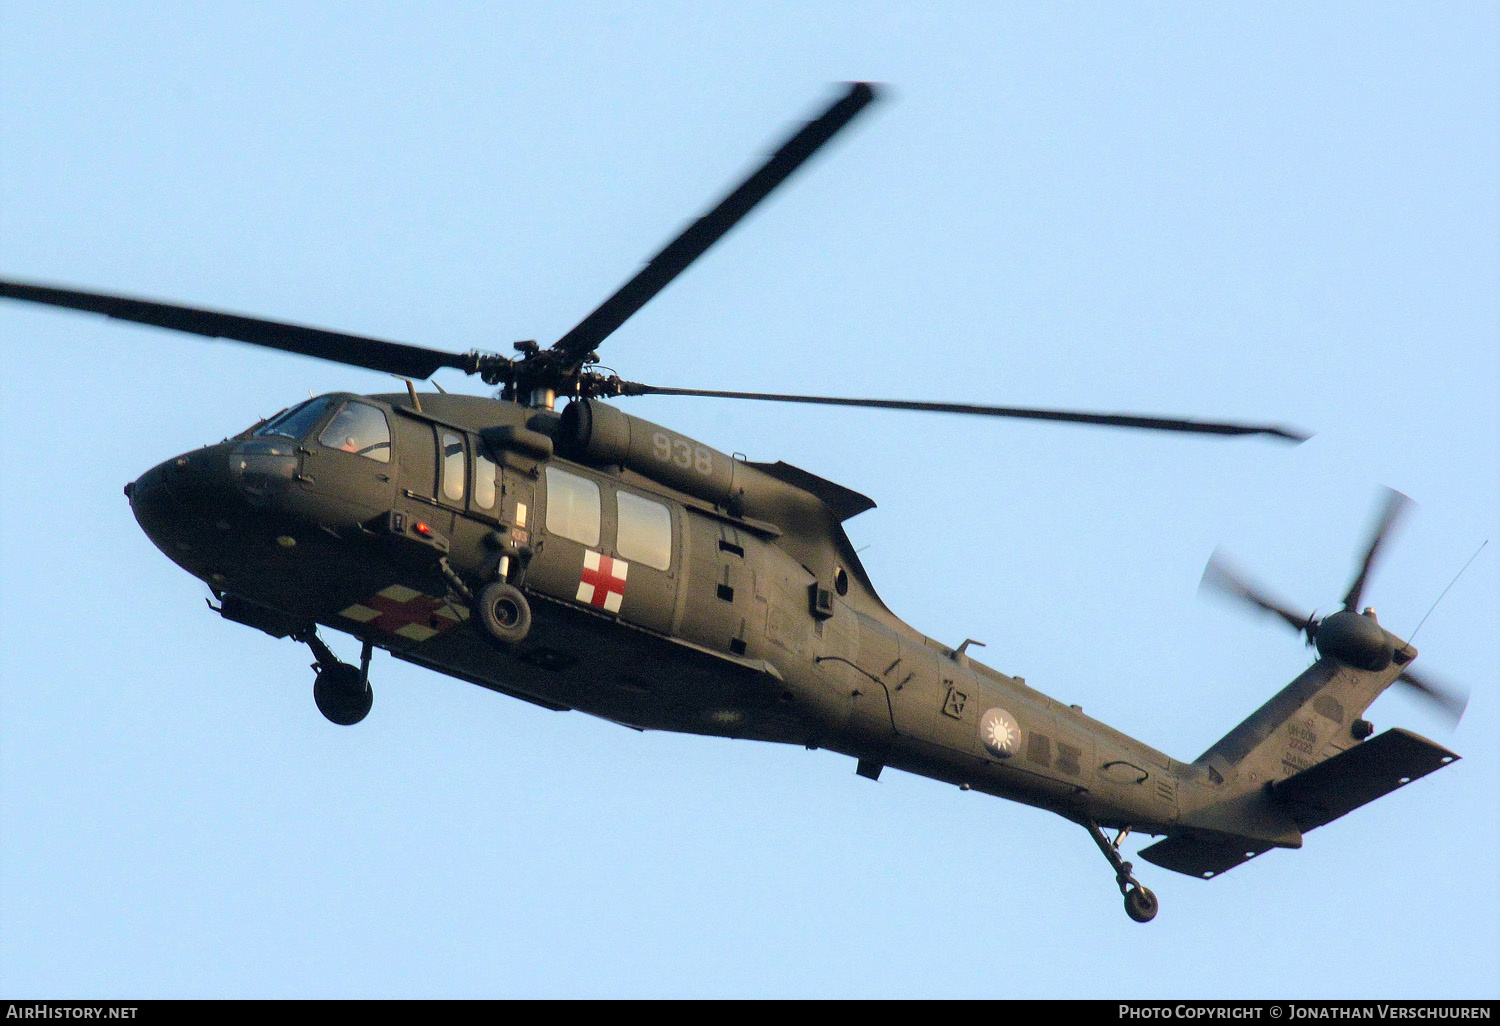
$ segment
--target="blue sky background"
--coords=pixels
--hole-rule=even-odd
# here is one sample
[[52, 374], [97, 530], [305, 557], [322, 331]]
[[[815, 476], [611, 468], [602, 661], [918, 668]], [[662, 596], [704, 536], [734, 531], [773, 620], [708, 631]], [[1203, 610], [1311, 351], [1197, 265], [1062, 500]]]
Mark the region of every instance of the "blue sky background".
[[[48, 4], [0, 2], [0, 274], [148, 295], [459, 350], [557, 338], [850, 78], [889, 82], [888, 98], [608, 342], [604, 357], [629, 378], [667, 385], [954, 400], [1282, 421], [1318, 432], [1301, 448], [945, 417], [654, 398], [627, 407], [724, 450], [787, 461], [871, 495], [881, 506], [847, 525], [885, 601], [915, 627], [944, 641], [985, 640], [984, 660], [1178, 757], [1190, 760], [1307, 665], [1297, 638], [1194, 594], [1205, 560], [1218, 543], [1294, 604], [1331, 610], [1345, 590], [1381, 483], [1421, 502], [1365, 594], [1389, 627], [1407, 635], [1500, 518], [1500, 18], [1492, 4], [579, 4], [493, 5]], [[399, 388], [375, 373], [8, 303], [0, 317], [0, 993], [15, 996], [1496, 996], [1500, 987], [1500, 553], [1492, 542], [1421, 629], [1419, 668], [1473, 688], [1469, 714], [1456, 730], [1396, 691], [1371, 708], [1377, 728], [1406, 725], [1464, 754], [1458, 764], [1210, 883], [1143, 867], [1164, 908], [1147, 928], [1126, 920], [1108, 868], [1081, 829], [1045, 813], [893, 772], [874, 785], [831, 753], [651, 733], [543, 710], [380, 657], [373, 714], [353, 730], [328, 725], [313, 708], [308, 652], [210, 614], [203, 589], [149, 545], [120, 489], [156, 461], [227, 435], [311, 392]]]

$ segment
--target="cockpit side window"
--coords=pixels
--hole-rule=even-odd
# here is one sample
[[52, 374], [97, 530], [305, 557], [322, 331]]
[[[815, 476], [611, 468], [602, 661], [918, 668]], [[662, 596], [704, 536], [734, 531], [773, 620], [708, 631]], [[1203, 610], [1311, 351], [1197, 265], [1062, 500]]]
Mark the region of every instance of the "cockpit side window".
[[296, 439], [300, 438], [324, 415], [333, 400], [327, 397], [320, 397], [305, 402], [282, 413], [254, 432], [255, 436], [267, 436], [276, 435]]
[[356, 454], [381, 463], [389, 463], [391, 458], [391, 437], [388, 423], [382, 411], [368, 404], [351, 400], [345, 402], [318, 438], [319, 443], [327, 447]]

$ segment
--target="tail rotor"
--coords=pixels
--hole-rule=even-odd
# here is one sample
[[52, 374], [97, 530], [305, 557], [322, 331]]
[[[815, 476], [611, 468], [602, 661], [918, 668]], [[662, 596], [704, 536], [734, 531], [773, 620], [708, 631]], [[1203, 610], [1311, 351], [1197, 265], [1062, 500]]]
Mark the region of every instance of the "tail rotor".
[[[1320, 619], [1315, 613], [1303, 614], [1254, 583], [1217, 548], [1211, 557], [1200, 582], [1200, 591], [1222, 595], [1273, 616], [1304, 636], [1308, 644], [1316, 646], [1321, 656], [1332, 657], [1366, 670], [1379, 671], [1388, 667], [1401, 650], [1411, 659], [1412, 649], [1379, 626], [1372, 609], [1357, 609], [1369, 578], [1392, 531], [1406, 516], [1413, 502], [1404, 494], [1386, 487], [1384, 503], [1375, 521], [1359, 567], [1345, 596], [1342, 609]], [[1433, 705], [1455, 725], [1467, 707], [1466, 691], [1405, 668], [1397, 679]]]
[[1274, 615], [1295, 631], [1304, 634], [1308, 645], [1313, 644], [1318, 621], [1315, 613], [1303, 614], [1292, 609], [1279, 599], [1272, 598], [1264, 588], [1250, 582], [1244, 572], [1231, 563], [1220, 549], [1216, 549], [1205, 568], [1199, 587], [1200, 593], [1211, 592], [1226, 595], [1250, 605], [1265, 613]]

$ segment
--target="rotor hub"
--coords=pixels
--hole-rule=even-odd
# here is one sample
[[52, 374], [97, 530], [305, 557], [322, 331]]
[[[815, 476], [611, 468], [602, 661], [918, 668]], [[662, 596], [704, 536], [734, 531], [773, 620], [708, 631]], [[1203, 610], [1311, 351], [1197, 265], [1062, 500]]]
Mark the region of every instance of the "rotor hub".
[[1346, 609], [1325, 617], [1318, 623], [1314, 636], [1314, 643], [1320, 655], [1335, 658], [1352, 666], [1371, 671], [1382, 671], [1392, 663], [1396, 647], [1395, 639], [1371, 617]]

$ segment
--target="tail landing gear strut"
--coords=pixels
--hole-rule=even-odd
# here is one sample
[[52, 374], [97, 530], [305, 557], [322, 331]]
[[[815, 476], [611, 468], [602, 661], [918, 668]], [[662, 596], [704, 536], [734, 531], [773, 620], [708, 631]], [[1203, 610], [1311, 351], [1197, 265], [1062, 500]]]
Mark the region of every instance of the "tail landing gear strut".
[[1097, 845], [1116, 871], [1116, 882], [1123, 896], [1126, 913], [1134, 922], [1145, 923], [1151, 921], [1157, 913], [1159, 906], [1158, 900], [1152, 891], [1142, 885], [1133, 875], [1133, 864], [1123, 860], [1119, 853], [1119, 845], [1131, 830], [1129, 826], [1124, 827], [1112, 842], [1108, 840], [1099, 825], [1089, 818], [1084, 824]]
[[313, 692], [316, 704], [322, 714], [333, 723], [346, 726], [358, 723], [369, 713], [373, 702], [373, 692], [369, 682], [369, 670], [373, 649], [372, 642], [364, 640], [361, 655], [361, 665], [357, 667], [339, 660], [317, 635], [315, 627], [292, 636], [294, 640], [307, 644], [317, 659], [313, 665], [316, 675]]

